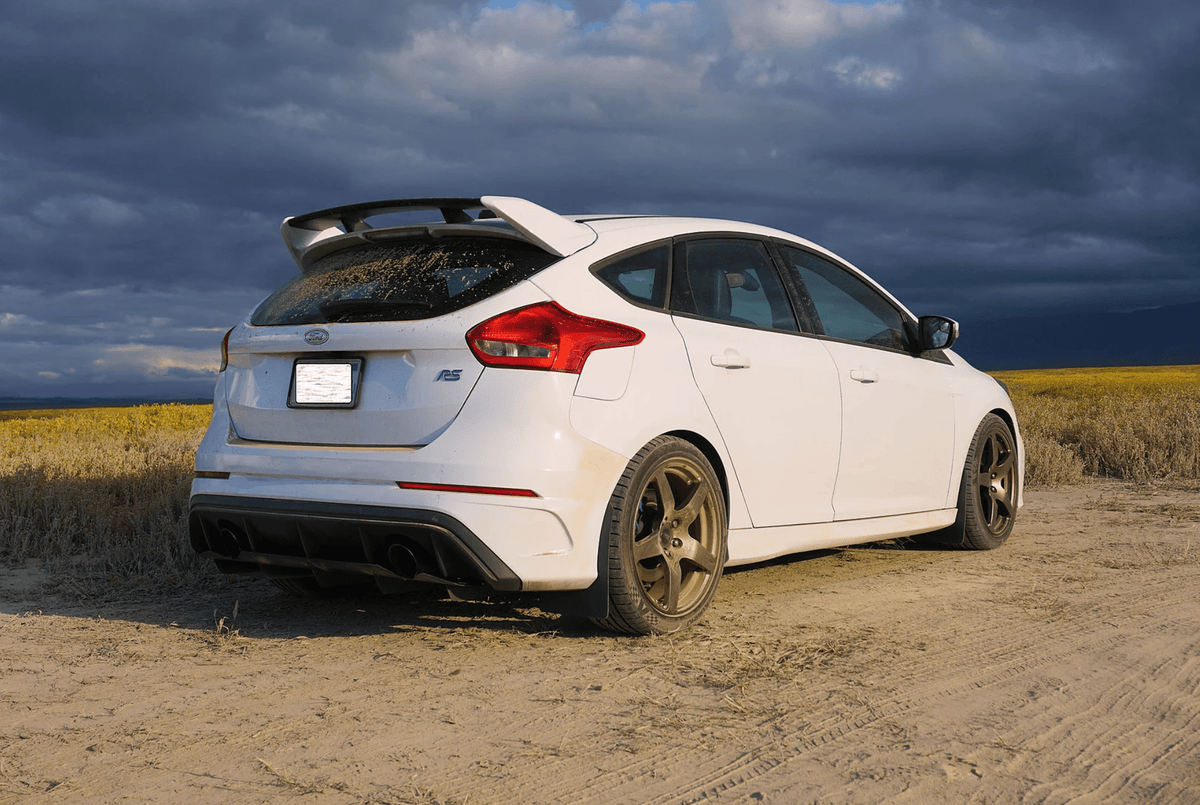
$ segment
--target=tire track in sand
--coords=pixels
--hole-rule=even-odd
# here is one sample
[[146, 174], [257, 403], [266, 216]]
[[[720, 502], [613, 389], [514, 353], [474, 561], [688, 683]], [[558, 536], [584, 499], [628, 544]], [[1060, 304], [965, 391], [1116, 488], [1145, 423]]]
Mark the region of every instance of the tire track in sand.
[[[762, 747], [762, 735], [770, 733], [770, 751], [719, 748], [700, 760], [695, 741], [675, 740], [645, 756], [598, 774], [581, 785], [578, 773], [548, 774], [535, 791], [521, 784], [511, 793], [545, 802], [636, 802], [651, 805], [694, 802], [732, 792], [769, 774], [785, 773], [787, 765], [812, 753], [814, 749], [835, 748], [870, 725], [1006, 682], [1036, 669], [1065, 662], [1078, 654], [1112, 653], [1132, 638], [1112, 621], [1141, 619], [1140, 631], [1184, 630], [1195, 625], [1193, 618], [1171, 616], [1178, 606], [1196, 600], [1195, 590], [1166, 579], [1141, 584], [1136, 596], [1105, 597], [1104, 613], [1089, 631], [1070, 619], [1013, 623], [1001, 619], [957, 629], [938, 644], [938, 650], [907, 653], [908, 662], [855, 657], [857, 662], [886, 665], [886, 682], [891, 692], [882, 699], [849, 709], [831, 706], [829, 691], [802, 693], [792, 713], [766, 719], [748, 719], [742, 728], [746, 741], [727, 742]], [[599, 739], [572, 747], [576, 757], [601, 748]], [[1191, 744], [1182, 742], [1179, 750], [1186, 755]], [[681, 788], [677, 781], [689, 778], [692, 782]], [[1120, 775], [1113, 771], [1113, 778], [1119, 786]], [[1158, 750], [1147, 749], [1146, 757]]]

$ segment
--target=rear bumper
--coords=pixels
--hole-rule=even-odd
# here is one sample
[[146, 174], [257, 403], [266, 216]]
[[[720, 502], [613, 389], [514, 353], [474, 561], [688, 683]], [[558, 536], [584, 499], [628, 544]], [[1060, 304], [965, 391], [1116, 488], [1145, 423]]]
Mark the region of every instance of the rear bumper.
[[[569, 425], [568, 414], [576, 377], [564, 374], [486, 370], [457, 419], [436, 441], [419, 448], [373, 448], [251, 442], [232, 432], [220, 382], [211, 426], [197, 454], [191, 511], [193, 546], [228, 572], [368, 575], [386, 587], [414, 565], [402, 551], [412, 551], [418, 569], [412, 580], [527, 592], [586, 590], [596, 581], [605, 508], [628, 459], [581, 436]], [[533, 490], [534, 497], [515, 497], [459, 491], [401, 488], [400, 483]], [[232, 538], [222, 538], [223, 520]]]
[[352, 577], [370, 577], [385, 591], [405, 582], [423, 582], [455, 587], [484, 587], [499, 591], [516, 591], [522, 588], [519, 577], [464, 524], [444, 513], [416, 509], [198, 494], [192, 498], [189, 513], [189, 534], [192, 547], [202, 557], [214, 559], [222, 572], [284, 577], [310, 574], [329, 586]]

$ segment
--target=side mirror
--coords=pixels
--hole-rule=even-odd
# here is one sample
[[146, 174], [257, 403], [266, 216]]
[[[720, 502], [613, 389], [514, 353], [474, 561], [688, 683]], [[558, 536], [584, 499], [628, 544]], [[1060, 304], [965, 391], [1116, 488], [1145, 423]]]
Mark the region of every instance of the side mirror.
[[921, 316], [918, 322], [918, 326], [920, 337], [920, 347], [921, 351], [944, 349], [951, 347], [959, 337], [959, 326], [957, 322], [951, 319], [939, 316]]

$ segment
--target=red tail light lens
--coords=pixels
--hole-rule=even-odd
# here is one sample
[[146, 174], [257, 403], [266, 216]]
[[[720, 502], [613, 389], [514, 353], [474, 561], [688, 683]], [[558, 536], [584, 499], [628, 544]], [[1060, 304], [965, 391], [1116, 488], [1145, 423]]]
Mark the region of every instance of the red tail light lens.
[[642, 331], [618, 323], [581, 316], [570, 312], [553, 302], [545, 302], [510, 311], [478, 324], [467, 333], [468, 345], [478, 360], [486, 366], [535, 369], [580, 374], [589, 354], [594, 350], [639, 344], [646, 337]]
[[235, 328], [232, 328], [226, 332], [222, 340], [221, 347], [221, 360], [219, 372], [222, 372], [226, 370], [228, 363], [228, 343], [231, 334]]

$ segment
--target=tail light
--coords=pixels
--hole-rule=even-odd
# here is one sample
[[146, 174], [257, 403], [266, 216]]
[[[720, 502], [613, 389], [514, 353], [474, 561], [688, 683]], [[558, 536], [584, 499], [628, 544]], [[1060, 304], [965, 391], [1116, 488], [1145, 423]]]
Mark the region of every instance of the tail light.
[[221, 347], [221, 360], [219, 372], [222, 372], [226, 370], [228, 363], [228, 343], [231, 334], [235, 328], [232, 328], [226, 332], [222, 340]]
[[636, 345], [646, 337], [642, 331], [618, 323], [581, 316], [570, 312], [553, 302], [544, 302], [506, 312], [481, 323], [467, 333], [467, 344], [478, 360], [486, 366], [535, 369], [580, 374], [589, 354], [594, 350]]

